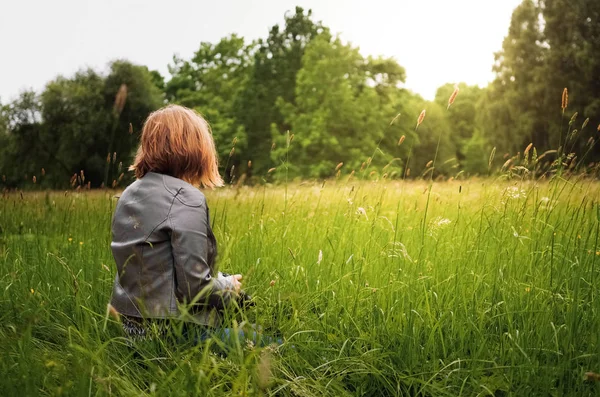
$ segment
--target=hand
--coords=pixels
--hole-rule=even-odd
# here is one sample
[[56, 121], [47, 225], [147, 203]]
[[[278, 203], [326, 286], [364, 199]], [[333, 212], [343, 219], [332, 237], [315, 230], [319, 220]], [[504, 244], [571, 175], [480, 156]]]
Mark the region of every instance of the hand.
[[231, 276], [234, 289], [235, 292], [239, 294], [239, 293], [241, 290], [242, 283], [239, 281], [241, 280], [243, 276], [240, 274], [236, 274]]

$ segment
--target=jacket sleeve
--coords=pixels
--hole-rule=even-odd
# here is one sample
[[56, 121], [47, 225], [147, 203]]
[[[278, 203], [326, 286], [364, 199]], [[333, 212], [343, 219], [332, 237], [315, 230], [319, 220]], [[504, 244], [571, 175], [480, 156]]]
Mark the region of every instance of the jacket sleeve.
[[208, 262], [209, 239], [208, 234], [208, 217], [206, 205], [203, 199], [201, 204], [196, 206], [187, 205], [175, 198], [168, 218], [171, 225], [171, 241], [174, 262], [177, 296], [180, 301], [220, 309], [226, 306], [234, 294], [232, 276], [224, 277], [219, 272], [215, 278]]

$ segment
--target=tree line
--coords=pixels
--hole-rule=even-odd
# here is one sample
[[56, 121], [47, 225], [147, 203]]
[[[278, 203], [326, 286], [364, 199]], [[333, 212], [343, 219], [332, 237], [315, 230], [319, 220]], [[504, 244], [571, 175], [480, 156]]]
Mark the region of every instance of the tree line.
[[[266, 38], [250, 42], [234, 34], [213, 43], [203, 42], [190, 58], [174, 57], [169, 66], [169, 79], [143, 66], [120, 60], [112, 62], [107, 75], [88, 68], [70, 77], [57, 77], [40, 93], [26, 91], [10, 103], [0, 104], [0, 173], [5, 187], [24, 187], [35, 183], [58, 189], [69, 184], [94, 187], [124, 185], [132, 179], [128, 171], [143, 122], [148, 113], [169, 102], [197, 109], [210, 122], [220, 157], [222, 172], [231, 183], [272, 181], [284, 178], [326, 178], [344, 175], [366, 178], [417, 178], [432, 174], [445, 177], [487, 175], [502, 170], [534, 173], [559, 161], [563, 166], [592, 167], [600, 158], [597, 142], [600, 126], [600, 4], [597, 0], [524, 0], [515, 10], [502, 48], [495, 56], [495, 80], [483, 88], [462, 83], [441, 86], [432, 102], [404, 88], [406, 70], [393, 58], [365, 56], [300, 7], [285, 15], [284, 24], [272, 26]], [[435, 168], [430, 164], [437, 152]]]

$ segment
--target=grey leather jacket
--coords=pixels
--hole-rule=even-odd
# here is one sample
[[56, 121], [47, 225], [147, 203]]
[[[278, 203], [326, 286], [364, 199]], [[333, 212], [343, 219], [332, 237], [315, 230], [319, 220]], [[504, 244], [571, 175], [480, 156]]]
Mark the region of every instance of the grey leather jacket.
[[226, 306], [233, 296], [233, 279], [214, 272], [216, 253], [216, 241], [210, 226], [209, 213], [204, 194], [192, 185], [180, 179], [157, 173], [149, 173], [125, 189], [118, 201], [113, 217], [111, 247], [118, 271], [114, 283], [111, 304], [119, 313], [130, 316], [150, 318], [165, 318], [180, 315], [180, 305], [188, 303], [192, 320], [202, 324], [216, 326], [220, 320], [218, 310]]

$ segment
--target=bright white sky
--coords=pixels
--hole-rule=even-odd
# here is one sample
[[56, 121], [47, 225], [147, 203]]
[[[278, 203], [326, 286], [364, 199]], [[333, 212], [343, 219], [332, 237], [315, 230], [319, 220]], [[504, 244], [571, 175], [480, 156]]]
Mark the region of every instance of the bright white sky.
[[437, 87], [448, 82], [463, 82], [484, 85], [492, 79], [493, 53], [499, 50], [508, 29], [512, 12], [522, 0], [213, 0], [0, 0], [0, 100], [4, 103], [14, 98], [22, 89], [31, 88], [41, 92], [46, 83], [60, 74], [70, 76], [78, 69], [88, 66], [104, 71], [109, 60], [124, 58], [160, 71], [167, 76], [167, 66], [175, 53], [187, 58], [191, 56], [201, 41], [216, 41], [233, 31], [250, 40], [266, 36], [272, 24], [283, 22], [283, 14], [297, 5], [313, 9], [314, 20], [321, 20], [344, 40], [359, 46], [363, 55], [393, 56], [407, 71], [406, 87], [429, 99], [434, 97]]

